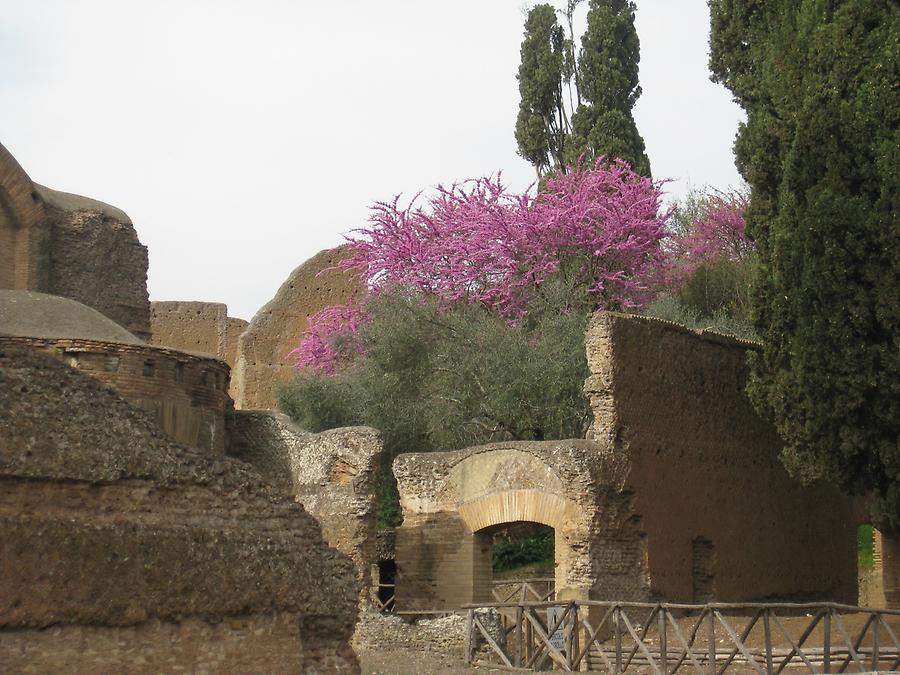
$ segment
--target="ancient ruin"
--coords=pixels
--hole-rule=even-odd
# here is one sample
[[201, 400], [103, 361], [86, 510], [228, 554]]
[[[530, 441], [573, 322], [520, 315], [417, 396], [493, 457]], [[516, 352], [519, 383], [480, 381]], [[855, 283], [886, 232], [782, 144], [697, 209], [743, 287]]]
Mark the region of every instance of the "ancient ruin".
[[28, 291], [0, 291], [0, 348], [18, 346], [49, 353], [110, 386], [133, 404], [151, 413], [161, 427], [173, 440], [207, 454], [222, 455], [225, 447], [225, 413], [233, 406], [227, 392], [229, 373], [227, 365], [219, 360], [146, 344], [98, 312], [74, 300]]
[[588, 328], [586, 346], [591, 375], [584, 386], [595, 416], [587, 440], [501, 443], [454, 452], [400, 455], [394, 464], [405, 520], [397, 532], [397, 605], [399, 609], [444, 608], [490, 599], [490, 558], [492, 527], [516, 521], [537, 522], [555, 528], [557, 598], [695, 602], [801, 598], [856, 602], [856, 504], [828, 485], [801, 487], [788, 476], [778, 460], [780, 442], [772, 429], [756, 416], [745, 395], [747, 343], [716, 335], [701, 334], [658, 320], [611, 313], [597, 313]]
[[168, 347], [184, 351], [211, 355], [228, 364], [229, 368], [233, 368], [236, 361], [238, 338], [248, 324], [245, 320], [227, 316], [227, 307], [222, 303], [187, 301], [156, 301], [151, 303], [151, 344]]
[[258, 311], [239, 339], [237, 362], [232, 377], [232, 393], [237, 409], [275, 409], [277, 405], [278, 386], [293, 377], [294, 371], [289, 353], [296, 348], [307, 325], [307, 318], [329, 305], [348, 303], [364, 290], [355, 276], [334, 267], [346, 254], [341, 248], [323, 251], [296, 268], [278, 290], [274, 298]]
[[120, 210], [98, 201], [49, 189], [32, 182], [28, 175], [4, 147], [0, 144], [0, 289], [31, 290], [70, 298], [97, 310], [143, 340], [150, 336], [150, 310], [146, 284], [148, 262], [147, 249], [140, 243], [129, 217]]
[[223, 457], [206, 457], [177, 445], [161, 432], [152, 419], [98, 381], [43, 353], [0, 346], [0, 535], [0, 662], [6, 672], [359, 672], [359, 668], [349, 644], [355, 621], [357, 596], [350, 561], [323, 543], [317, 523], [297, 504], [278, 496], [246, 464]]
[[323, 537], [328, 545], [349, 556], [356, 566], [357, 584], [362, 605], [369, 605], [372, 581], [370, 566], [376, 555], [374, 474], [382, 451], [381, 440], [377, 431], [364, 427], [341, 428], [314, 434], [301, 431], [283, 414], [267, 411], [234, 411], [228, 417], [226, 454], [249, 463], [282, 494], [294, 499], [321, 524]]

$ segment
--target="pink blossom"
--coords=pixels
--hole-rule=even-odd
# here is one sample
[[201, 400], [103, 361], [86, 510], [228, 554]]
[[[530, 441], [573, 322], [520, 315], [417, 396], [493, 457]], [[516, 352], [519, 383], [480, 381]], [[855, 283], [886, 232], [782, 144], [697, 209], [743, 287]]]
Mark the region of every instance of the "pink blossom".
[[319, 311], [308, 318], [308, 326], [298, 347], [290, 352], [290, 356], [294, 357], [294, 368], [310, 368], [326, 374], [333, 374], [341, 367], [363, 353], [362, 346], [355, 337], [361, 323], [361, 314], [356, 306], [346, 305], [333, 305]]
[[577, 166], [549, 181], [537, 195], [509, 193], [498, 178], [481, 178], [448, 187], [440, 186], [424, 206], [399, 207], [399, 198], [374, 205], [369, 227], [361, 228], [349, 241], [353, 255], [339, 264], [345, 269], [359, 269], [375, 293], [398, 287], [411, 287], [449, 303], [477, 302], [511, 319], [523, 316], [530, 293], [566, 263], [575, 263], [577, 280], [594, 296], [597, 307], [639, 307], [648, 301], [652, 278], [665, 262], [660, 243], [665, 234], [666, 215], [661, 213], [662, 185], [635, 173], [623, 161], [606, 165], [601, 158], [592, 170]]
[[[511, 194], [496, 177], [478, 178], [438, 189], [419, 206], [419, 195], [403, 208], [398, 198], [374, 204], [368, 224], [348, 239], [351, 256], [338, 264], [341, 268], [359, 271], [374, 294], [405, 288], [438, 298], [446, 307], [461, 303], [478, 303], [513, 322], [523, 318], [531, 294], [554, 274], [565, 272], [571, 285], [584, 289], [598, 308], [636, 308], [648, 303], [670, 263], [661, 241], [667, 236], [666, 222], [670, 214], [662, 212], [662, 182], [655, 182], [632, 171], [624, 161], [607, 163], [601, 157], [592, 169], [578, 165], [548, 181], [542, 191]], [[336, 349], [358, 329], [361, 317], [355, 308], [340, 306], [323, 310], [309, 319], [309, 328], [294, 353], [296, 366], [332, 373], [362, 348], [355, 342], [351, 349]]]
[[723, 257], [738, 262], [747, 261], [753, 250], [753, 242], [746, 237], [744, 213], [750, 199], [746, 193], [734, 191], [729, 193], [718, 193], [709, 198], [704, 214], [693, 222], [689, 233], [675, 244], [679, 264], [672, 274], [673, 283], [681, 282], [691, 276], [701, 265], [713, 262]]

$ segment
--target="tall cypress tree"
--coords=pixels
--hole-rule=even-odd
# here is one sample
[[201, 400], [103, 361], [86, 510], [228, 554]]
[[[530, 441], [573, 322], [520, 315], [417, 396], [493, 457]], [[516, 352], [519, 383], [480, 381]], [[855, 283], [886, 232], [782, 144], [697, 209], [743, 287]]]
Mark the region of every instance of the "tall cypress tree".
[[735, 143], [737, 166], [753, 189], [747, 219], [750, 234], [756, 241], [761, 263], [754, 284], [756, 325], [765, 342], [762, 356], [754, 362], [750, 394], [759, 409], [772, 417], [786, 445], [782, 457], [788, 469], [803, 480], [828, 479], [849, 493], [869, 495], [874, 523], [884, 529], [900, 532], [900, 226], [897, 215], [900, 198], [900, 102], [897, 91], [900, 11], [892, 0], [711, 0], [711, 67], [714, 78], [729, 87], [748, 115]]
[[567, 39], [552, 6], [545, 4], [537, 5], [528, 13], [518, 76], [521, 100], [515, 133], [520, 155], [536, 166], [540, 174], [574, 162], [583, 154], [588, 162], [599, 156], [624, 159], [639, 173], [649, 176], [650, 168], [643, 140], [636, 127], [631, 111], [641, 92], [638, 82], [639, 42], [634, 25], [635, 3], [624, 0], [590, 0], [587, 29], [582, 38], [582, 47], [576, 64], [572, 33], [572, 14], [581, 0], [568, 0], [565, 13], [570, 34]]
[[518, 73], [521, 102], [516, 124], [515, 134], [520, 155], [535, 166], [539, 174], [563, 163], [565, 142], [568, 134], [569, 125], [564, 108], [562, 86], [566, 61], [564, 31], [557, 21], [555, 10], [549, 4], [539, 4], [529, 11], [525, 27], [525, 37], [521, 46], [521, 62]]
[[638, 83], [639, 41], [634, 25], [635, 4], [628, 0], [590, 0], [587, 18], [587, 30], [583, 36], [578, 66], [579, 72], [579, 90], [583, 102], [574, 113], [572, 140], [567, 150], [568, 160], [572, 161], [583, 153], [589, 161], [598, 156], [625, 159], [639, 174], [650, 175], [650, 168], [643, 139], [637, 129], [631, 110], [642, 91]]

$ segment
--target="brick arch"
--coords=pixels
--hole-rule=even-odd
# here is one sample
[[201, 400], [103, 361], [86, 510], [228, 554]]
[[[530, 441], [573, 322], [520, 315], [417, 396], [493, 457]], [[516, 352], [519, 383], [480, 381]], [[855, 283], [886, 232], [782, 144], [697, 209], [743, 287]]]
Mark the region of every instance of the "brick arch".
[[518, 522], [531, 522], [553, 527], [555, 535], [555, 577], [557, 593], [562, 597], [585, 597], [594, 584], [591, 543], [591, 532], [599, 502], [592, 495], [591, 459], [597, 454], [595, 445], [580, 440], [500, 443], [452, 452], [400, 455], [394, 463], [404, 520], [396, 535], [397, 586], [396, 603], [403, 610], [456, 608], [466, 603], [492, 601], [491, 564], [493, 539], [491, 527]]
[[40, 284], [37, 275], [38, 265], [36, 260], [40, 247], [41, 227], [44, 217], [43, 203], [35, 195], [34, 185], [29, 177], [12, 155], [0, 143], [0, 289], [17, 289], [38, 288]]
[[460, 505], [458, 511], [464, 522], [471, 532], [476, 532], [495, 525], [522, 521], [539, 523], [560, 530], [566, 522], [566, 511], [570, 505], [568, 501], [560, 495], [535, 489], [519, 489], [492, 493]]

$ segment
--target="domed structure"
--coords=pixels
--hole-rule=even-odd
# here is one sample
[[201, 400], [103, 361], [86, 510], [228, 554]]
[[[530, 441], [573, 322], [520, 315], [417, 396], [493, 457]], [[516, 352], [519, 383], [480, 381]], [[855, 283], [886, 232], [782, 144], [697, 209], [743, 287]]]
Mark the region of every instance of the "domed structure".
[[71, 299], [32, 291], [0, 290], [0, 334], [19, 337], [45, 338], [89, 339], [97, 341], [139, 345], [144, 343], [125, 329], [96, 310]]
[[0, 290], [0, 347], [22, 347], [53, 354], [69, 365], [83, 371], [114, 389], [132, 404], [151, 413], [165, 432], [176, 441], [206, 454], [223, 455], [225, 446], [225, 413], [233, 407], [227, 392], [230, 372], [228, 366], [217, 358], [148, 345], [123, 328], [94, 309], [70, 299], [31, 291]]

